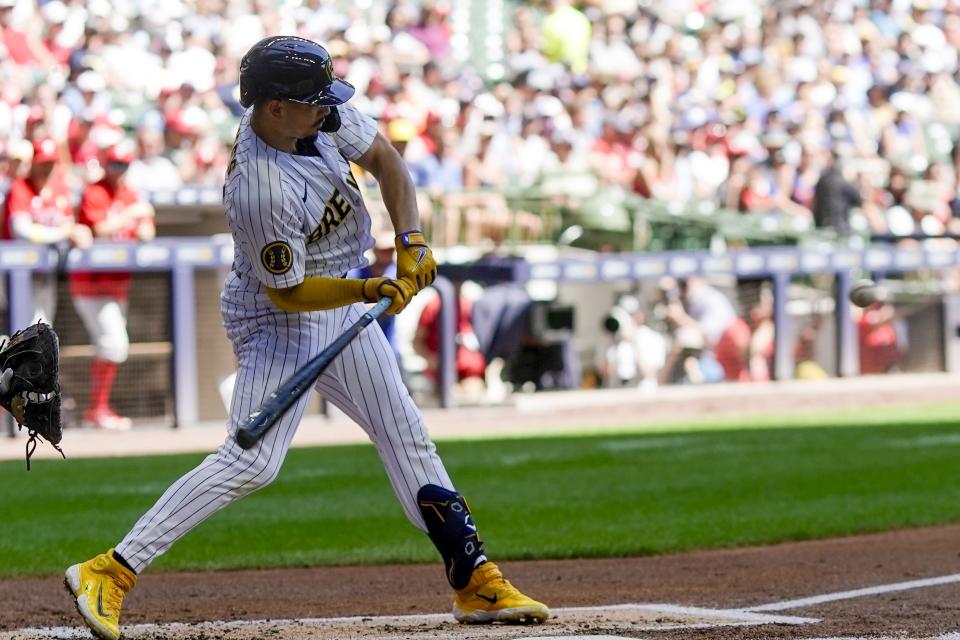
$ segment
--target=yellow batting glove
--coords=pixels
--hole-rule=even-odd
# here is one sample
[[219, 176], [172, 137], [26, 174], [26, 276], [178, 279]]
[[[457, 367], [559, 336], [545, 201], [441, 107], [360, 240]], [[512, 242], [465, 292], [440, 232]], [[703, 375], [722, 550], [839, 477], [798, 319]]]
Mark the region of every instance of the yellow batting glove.
[[430, 285], [435, 280], [437, 273], [437, 264], [422, 232], [418, 230], [410, 230], [397, 235], [395, 241], [397, 253], [397, 272], [398, 280], [405, 280], [415, 287], [415, 293]]
[[379, 291], [381, 285], [389, 281], [389, 278], [383, 277], [374, 277], [361, 280], [361, 290], [362, 301], [370, 303], [377, 302], [383, 295]]
[[366, 302], [374, 302], [383, 297], [391, 297], [391, 304], [385, 312], [389, 315], [394, 315], [401, 312], [409, 303], [417, 292], [413, 284], [405, 280], [393, 280], [383, 277], [364, 279], [362, 287], [362, 293]]

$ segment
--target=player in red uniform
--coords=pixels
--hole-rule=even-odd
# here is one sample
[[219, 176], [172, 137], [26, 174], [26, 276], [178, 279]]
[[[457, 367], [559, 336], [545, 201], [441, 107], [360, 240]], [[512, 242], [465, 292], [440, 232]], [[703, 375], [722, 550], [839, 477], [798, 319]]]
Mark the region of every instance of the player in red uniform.
[[[4, 203], [3, 212], [3, 239], [24, 240], [45, 245], [68, 243], [81, 247], [89, 246], [91, 239], [90, 229], [76, 223], [64, 178], [56, 172], [59, 155], [57, 143], [51, 137], [34, 141], [31, 165], [27, 175], [12, 182]], [[33, 304], [32, 323], [41, 320], [51, 324], [56, 308], [56, 274], [35, 273], [33, 277]]]
[[[73, 272], [70, 277], [70, 289], [75, 307], [87, 330], [95, 350], [90, 376], [90, 403], [84, 415], [85, 422], [96, 428], [111, 429], [129, 429], [131, 420], [117, 415], [109, 406], [109, 395], [119, 364], [125, 361], [128, 355], [129, 340], [126, 327], [128, 290], [132, 274], [125, 272]], [[154, 208], [124, 184], [124, 174], [134, 158], [132, 145], [122, 144], [109, 149], [106, 156], [104, 175], [98, 182], [88, 185], [83, 194], [78, 212], [78, 222], [90, 228], [97, 239], [120, 241], [147, 241], [155, 238]]]

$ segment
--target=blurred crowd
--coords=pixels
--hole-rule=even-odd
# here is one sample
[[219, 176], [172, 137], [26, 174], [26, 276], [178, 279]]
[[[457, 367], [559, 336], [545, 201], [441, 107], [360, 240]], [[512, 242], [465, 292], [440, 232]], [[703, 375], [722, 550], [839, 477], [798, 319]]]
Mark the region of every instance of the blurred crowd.
[[[504, 9], [502, 25], [486, 19], [484, 43], [502, 42], [479, 58], [469, 41], [471, 17], [453, 0], [369, 0], [360, 4], [331, 0], [0, 0], [0, 193], [5, 193], [0, 235], [47, 244], [87, 246], [93, 237], [149, 240], [154, 228], [144, 193], [190, 187], [220, 188], [239, 117], [238, 65], [243, 52], [267, 34], [293, 34], [323, 42], [335, 59], [336, 73], [358, 87], [353, 103], [379, 121], [381, 130], [401, 153], [420, 192], [424, 219], [444, 244], [499, 241], [514, 224], [521, 239], [539, 237], [544, 222], [531, 213], [510, 211], [503, 194], [532, 187], [580, 197], [607, 188], [678, 205], [703, 202], [787, 223], [795, 229], [829, 228], [842, 238], [870, 236], [950, 245], [960, 230], [960, 0], [674, 0], [666, 4], [634, 0], [485, 0], [485, 14]], [[657, 356], [630, 374], [609, 374], [608, 379], [645, 379], [653, 361], [673, 379], [763, 379], [769, 376], [770, 342], [766, 302], [742, 317], [722, 307], [714, 294], [682, 289], [682, 303], [663, 301], [674, 340], [664, 345], [648, 332], [640, 337]], [[124, 282], [106, 290], [70, 286], [119, 309], [109, 333], [124, 333]], [[115, 363], [126, 357], [125, 334], [119, 345], [98, 346], [99, 360]], [[99, 306], [87, 306], [91, 336], [108, 333], [94, 321]], [[698, 318], [694, 292], [713, 305]], [[703, 327], [704, 318], [730, 318], [730, 325]], [[108, 390], [112, 372], [95, 375]], [[634, 310], [627, 310], [630, 322], [642, 328]], [[714, 361], [691, 356], [709, 350]], [[441, 195], [444, 212], [432, 210]]]
[[601, 342], [596, 359], [598, 375], [602, 384], [607, 387], [636, 386], [649, 391], [663, 384], [698, 384], [722, 382], [768, 381], [773, 379], [774, 358], [773, 302], [769, 287], [759, 288], [745, 320], [731, 300], [732, 295], [699, 276], [678, 281], [669, 276], [659, 281], [652, 295], [621, 295], [604, 320], [605, 339]]
[[[770, 284], [762, 281], [720, 282], [697, 276], [680, 280], [664, 276], [653, 290], [637, 290], [619, 295], [603, 321], [603, 339], [599, 342], [593, 364], [599, 385], [606, 387], [635, 387], [649, 392], [662, 384], [705, 384], [723, 382], [764, 382], [776, 379], [774, 301]], [[860, 374], [885, 374], [901, 371], [909, 345], [908, 306], [898, 307], [886, 298], [871, 304], [856, 314], [858, 368]], [[784, 345], [790, 352], [791, 378], [811, 380], [827, 378], [836, 361], [836, 345], [823, 324], [828, 315], [814, 304], [807, 313], [792, 316]]]
[[[126, 137], [137, 145], [126, 183], [138, 190], [174, 189], [182, 185], [220, 186], [238, 116], [238, 60], [250, 45], [269, 33], [296, 34], [324, 42], [336, 59], [336, 71], [359, 88], [355, 103], [380, 121], [383, 131], [404, 153], [417, 186], [433, 194], [487, 188], [495, 191], [541, 184], [551, 175], [588, 174], [595, 182], [560, 181], [560, 188], [590, 190], [605, 185], [668, 202], [704, 200], [744, 212], [787, 219], [800, 230], [815, 225], [835, 228], [839, 234], [943, 235], [958, 231], [960, 168], [958, 59], [960, 4], [957, 0], [679, 0], [669, 3], [599, 0], [504, 3], [503, 57], [478, 70], [455, 25], [451, 0], [396, 0], [358, 4], [323, 0], [0, 0], [0, 171], [9, 178], [27, 170], [34, 140], [54, 138], [71, 187], [100, 179], [106, 150]], [[822, 210], [840, 186], [856, 193], [847, 206]], [[832, 184], [820, 184], [827, 197], [816, 198], [819, 182], [832, 169]], [[473, 241], [485, 230], [469, 229], [455, 237]], [[477, 205], [503, 217], [494, 201]], [[523, 227], [535, 235], [537, 221], [527, 220]]]

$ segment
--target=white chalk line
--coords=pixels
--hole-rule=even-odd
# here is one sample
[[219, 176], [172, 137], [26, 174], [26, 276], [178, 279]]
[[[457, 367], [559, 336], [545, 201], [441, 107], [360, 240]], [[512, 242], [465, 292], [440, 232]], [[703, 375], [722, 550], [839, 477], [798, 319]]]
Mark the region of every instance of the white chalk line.
[[[739, 626], [769, 624], [782, 624], [799, 625], [820, 622], [817, 618], [775, 615], [765, 613], [812, 606], [835, 601], [956, 583], [960, 582], [960, 573], [936, 577], [907, 581], [788, 600], [738, 609], [713, 609], [665, 604], [642, 604], [638, 603], [602, 606], [558, 608], [553, 610], [557, 617], [579, 613], [630, 610], [688, 616], [703, 620], [687, 624], [661, 625], [642, 625], [635, 627], [636, 631], [709, 628], [720, 626]], [[317, 625], [332, 624], [372, 624], [405, 622], [409, 623], [440, 622], [451, 619], [450, 613], [395, 616], [358, 616], [319, 618], [275, 619], [211, 622], [221, 628], [238, 628], [266, 624], [282, 625], [287, 624]], [[41, 637], [64, 639], [90, 637], [84, 627], [28, 627], [13, 633], [41, 634]], [[174, 630], [180, 628], [197, 628], [196, 624], [169, 623], [165, 624], [144, 624], [127, 626], [130, 631]], [[960, 640], [960, 631], [931, 638], [929, 640]], [[618, 636], [581, 636], [585, 639], [614, 638]], [[847, 637], [820, 640], [861, 640]], [[564, 636], [572, 640], [578, 636]], [[9, 636], [0, 633], [0, 638]]]
[[643, 640], [635, 638], [623, 636], [599, 635], [573, 635], [575, 636], [566, 635], [564, 636], [542, 636], [518, 638], [514, 640]]
[[[632, 628], [636, 631], [709, 628], [719, 626], [740, 626], [764, 624], [807, 624], [819, 622], [819, 619], [793, 616], [772, 615], [738, 609], [712, 609], [665, 604], [636, 603], [600, 606], [556, 608], [551, 611], [558, 618], [579, 613], [600, 613], [610, 611], [644, 611], [657, 614], [690, 616], [700, 620], [688, 624], [640, 625]], [[171, 631], [188, 628], [195, 631], [206, 624], [215, 625], [220, 629], [229, 629], [268, 624], [277, 625], [385, 624], [454, 621], [449, 613], [394, 616], [354, 616], [344, 617], [219, 621], [197, 624], [178, 623], [125, 625], [125, 630], [131, 632]], [[15, 633], [59, 639], [88, 638], [90, 633], [83, 627], [36, 627], [19, 629]], [[0, 638], [10, 637], [0, 633]]]
[[648, 611], [652, 613], [659, 613], [709, 618], [739, 618], [735, 621], [715, 623], [700, 623], [638, 627], [642, 630], [661, 630], [691, 628], [702, 628], [722, 625], [727, 626], [735, 626], [765, 624], [781, 624], [796, 625], [817, 623], [819, 619], [814, 618], [791, 616], [772, 616], [742, 609], [712, 609], [659, 603], [661, 604], [630, 604], [595, 607], [570, 608], [557, 610], [558, 612], [603, 611], [620, 609], [629, 610]]
[[960, 640], [960, 632], [951, 632], [940, 636], [908, 637], [902, 635], [892, 636], [858, 636], [828, 637], [810, 638], [806, 640]]
[[[621, 636], [594, 636], [559, 636], [518, 638], [514, 640], [639, 640], [635, 638], [629, 638]], [[807, 640], [912, 640], [902, 635], [896, 636], [871, 636], [853, 637], [849, 636], [839, 637], [827, 637], [811, 638]], [[912, 639], [915, 640], [960, 640], [960, 632], [952, 632], [940, 636]]]
[[751, 607], [746, 607], [745, 610], [754, 612], [777, 611], [806, 607], [840, 600], [857, 598], [895, 592], [960, 582], [960, 574], [952, 574], [943, 576], [895, 583], [845, 591], [824, 594], [802, 598], [783, 601]]

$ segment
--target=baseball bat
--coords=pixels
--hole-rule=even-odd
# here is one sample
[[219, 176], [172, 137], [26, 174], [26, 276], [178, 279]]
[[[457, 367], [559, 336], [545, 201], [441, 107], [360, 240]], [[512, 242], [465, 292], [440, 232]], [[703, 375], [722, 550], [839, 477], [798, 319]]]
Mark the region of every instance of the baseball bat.
[[303, 394], [307, 392], [337, 355], [367, 326], [382, 314], [390, 305], [391, 299], [386, 297], [381, 299], [320, 353], [310, 360], [289, 379], [272, 392], [260, 406], [243, 421], [236, 434], [236, 440], [243, 449], [249, 449], [261, 438]]

